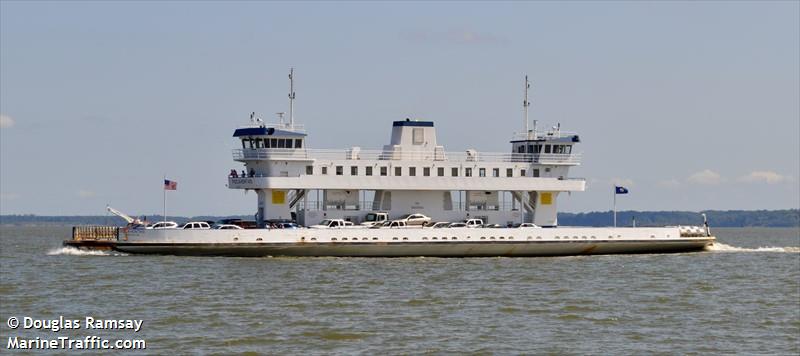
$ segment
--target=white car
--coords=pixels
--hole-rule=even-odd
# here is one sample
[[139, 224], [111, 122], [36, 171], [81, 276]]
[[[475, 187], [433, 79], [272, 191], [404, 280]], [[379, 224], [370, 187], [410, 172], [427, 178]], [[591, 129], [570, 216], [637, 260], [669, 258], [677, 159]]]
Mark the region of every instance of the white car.
[[452, 223], [448, 222], [437, 222], [429, 226], [429, 227], [434, 228], [447, 228]]
[[189, 222], [184, 225], [181, 229], [211, 229], [211, 228], [208, 222]]
[[244, 229], [241, 227], [236, 225], [230, 224], [220, 224], [222, 225], [217, 225], [213, 227], [213, 229], [220, 230], [235, 230]]
[[528, 227], [533, 228], [539, 228], [539, 226], [532, 223], [522, 223], [515, 227], [520, 228], [524, 228]]
[[424, 226], [431, 222], [431, 218], [426, 216], [422, 214], [415, 213], [411, 214], [405, 215], [395, 220], [405, 221], [409, 226], [416, 225], [420, 225]]
[[147, 226], [146, 229], [177, 229], [178, 227], [177, 223], [170, 221], [163, 222], [158, 222]]

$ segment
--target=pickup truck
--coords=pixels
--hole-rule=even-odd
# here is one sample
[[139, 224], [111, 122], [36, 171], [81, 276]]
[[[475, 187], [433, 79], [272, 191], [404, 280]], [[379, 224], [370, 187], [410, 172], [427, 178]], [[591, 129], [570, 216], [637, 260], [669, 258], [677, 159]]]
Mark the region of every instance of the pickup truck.
[[382, 224], [383, 223], [388, 220], [388, 213], [384, 212], [376, 212], [374, 213], [368, 213], [366, 216], [364, 221], [359, 225], [370, 227]]
[[309, 228], [318, 229], [340, 228], [349, 227], [353, 227], [353, 223], [342, 219], [324, 219], [318, 224], [309, 226]]
[[480, 227], [484, 225], [484, 223], [482, 219], [467, 219], [462, 222], [463, 223], [469, 228], [476, 228]]

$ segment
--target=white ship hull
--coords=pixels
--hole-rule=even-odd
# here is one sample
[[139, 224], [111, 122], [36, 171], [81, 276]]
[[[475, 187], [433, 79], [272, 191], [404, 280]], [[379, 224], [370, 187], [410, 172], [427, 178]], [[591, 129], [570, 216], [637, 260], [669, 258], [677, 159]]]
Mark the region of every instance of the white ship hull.
[[[512, 256], [549, 256], [636, 253], [664, 253], [694, 251], [701, 250], [715, 242], [714, 236], [681, 236], [680, 228], [662, 228], [510, 228], [460, 228], [438, 229], [423, 228], [389, 229], [355, 229], [237, 230], [138, 230], [121, 231], [118, 240], [108, 242], [105, 246], [121, 252], [143, 254], [239, 256], [337, 256], [390, 257], [413, 256], [459, 257]], [[73, 240], [66, 244], [79, 247], [92, 247]]]

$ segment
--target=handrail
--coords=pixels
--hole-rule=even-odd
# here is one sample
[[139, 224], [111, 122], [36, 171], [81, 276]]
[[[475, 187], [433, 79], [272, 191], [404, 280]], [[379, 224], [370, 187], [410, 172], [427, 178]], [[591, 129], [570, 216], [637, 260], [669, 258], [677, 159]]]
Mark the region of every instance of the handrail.
[[563, 154], [543, 153], [510, 153], [478, 152], [471, 150], [460, 152], [408, 151], [342, 149], [338, 150], [332, 149], [284, 149], [261, 148], [257, 149], [233, 149], [233, 160], [305, 159], [350, 160], [396, 160], [419, 161], [440, 161], [461, 163], [468, 162], [528, 162], [548, 164], [579, 164], [582, 154], [578, 153]]
[[120, 228], [115, 226], [73, 226], [72, 239], [77, 241], [82, 240], [118, 240]]

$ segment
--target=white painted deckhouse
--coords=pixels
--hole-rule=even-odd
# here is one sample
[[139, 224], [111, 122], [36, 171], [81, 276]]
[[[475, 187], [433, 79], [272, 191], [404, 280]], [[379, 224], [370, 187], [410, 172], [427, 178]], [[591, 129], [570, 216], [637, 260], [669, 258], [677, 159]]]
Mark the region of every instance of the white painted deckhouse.
[[233, 136], [240, 141], [241, 148], [233, 149], [233, 159], [243, 163], [246, 176], [229, 177], [228, 188], [254, 190], [258, 195], [257, 221], [290, 219], [307, 226], [328, 218], [340, 218], [358, 223], [368, 212], [385, 211], [393, 218], [410, 213], [425, 213], [435, 221], [455, 221], [471, 218], [482, 218], [484, 222], [505, 225], [528, 222], [545, 227], [557, 226], [557, 198], [561, 192], [581, 191], [585, 190], [585, 180], [568, 177], [570, 167], [580, 164], [580, 154], [576, 153], [576, 146], [580, 141], [578, 135], [555, 130], [518, 135], [511, 143], [509, 153], [482, 152], [469, 148], [459, 151], [447, 151], [437, 142], [436, 131], [433, 121], [406, 120], [393, 121], [390, 142], [381, 149], [365, 151], [359, 147], [335, 150], [307, 148], [306, 133], [291, 124], [266, 125], [258, 124], [237, 129]]

